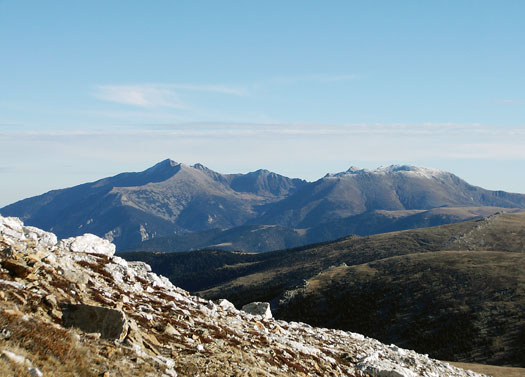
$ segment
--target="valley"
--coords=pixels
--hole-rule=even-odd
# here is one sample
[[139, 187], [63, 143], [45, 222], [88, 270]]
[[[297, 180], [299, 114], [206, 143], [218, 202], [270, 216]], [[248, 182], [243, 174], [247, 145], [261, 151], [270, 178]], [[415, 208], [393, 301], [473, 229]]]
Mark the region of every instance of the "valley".
[[286, 250], [257, 254], [209, 250], [180, 253], [132, 253], [123, 255], [129, 259], [147, 261], [154, 270], [167, 276], [178, 285], [209, 299], [226, 297], [238, 306], [254, 300], [271, 302], [276, 316], [283, 319], [303, 321], [313, 325], [362, 332], [386, 342], [398, 344], [447, 360], [524, 367], [523, 357], [525, 326], [520, 314], [525, 298], [524, 268], [525, 212], [498, 214], [481, 219], [434, 227], [360, 237], [352, 236], [333, 242]]

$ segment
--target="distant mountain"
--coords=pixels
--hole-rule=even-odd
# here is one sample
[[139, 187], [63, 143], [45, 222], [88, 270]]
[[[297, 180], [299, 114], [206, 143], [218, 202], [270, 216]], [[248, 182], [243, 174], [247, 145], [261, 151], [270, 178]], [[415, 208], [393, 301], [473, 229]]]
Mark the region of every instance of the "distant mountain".
[[525, 208], [525, 195], [486, 190], [470, 185], [453, 174], [437, 170], [410, 166], [392, 166], [371, 171], [352, 168], [343, 173], [331, 174], [311, 183], [298, 179], [292, 179], [262, 169], [246, 174], [220, 174], [200, 164], [189, 166], [167, 159], [142, 172], [122, 174], [66, 189], [54, 190], [42, 195], [20, 201], [0, 209], [1, 215], [21, 217], [26, 223], [57, 233], [59, 237], [75, 236], [88, 232], [110, 239], [121, 250], [158, 248], [176, 250], [216, 247], [254, 251], [265, 251], [330, 240], [351, 234], [370, 234], [387, 231], [454, 222], [486, 214], [486, 209], [468, 210], [459, 216], [452, 214], [436, 214], [433, 209], [441, 207], [480, 207]]
[[376, 210], [426, 210], [441, 207], [486, 206], [525, 208], [525, 195], [508, 193], [501, 191], [491, 191], [473, 186], [451, 173], [433, 169], [411, 166], [399, 166], [395, 165], [374, 170], [359, 169], [352, 167], [344, 173], [330, 174], [317, 181], [302, 187], [282, 201], [271, 206], [258, 221], [285, 226], [303, 228], [315, 226], [321, 223]]
[[54, 232], [60, 237], [74, 236], [89, 232], [107, 238], [120, 248], [129, 246], [154, 237], [181, 234], [215, 228], [228, 228], [241, 225], [258, 214], [255, 207], [281, 199], [307, 182], [297, 179], [292, 179], [262, 170], [246, 174], [221, 175], [201, 165], [187, 166], [168, 159], [140, 173], [126, 173], [66, 189], [56, 190], [6, 206], [0, 210], [3, 216], [20, 216], [26, 223]]

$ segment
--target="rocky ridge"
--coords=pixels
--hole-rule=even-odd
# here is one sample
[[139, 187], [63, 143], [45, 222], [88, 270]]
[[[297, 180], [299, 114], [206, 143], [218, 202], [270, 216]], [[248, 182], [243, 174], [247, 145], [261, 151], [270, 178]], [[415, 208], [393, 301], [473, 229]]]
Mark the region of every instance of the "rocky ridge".
[[482, 376], [393, 345], [389, 346], [355, 333], [312, 327], [302, 323], [280, 321], [265, 315], [254, 315], [241, 311], [225, 300], [213, 302], [196, 297], [170, 283], [168, 279], [151, 272], [151, 268], [143, 262], [128, 262], [114, 255], [114, 245], [93, 235], [86, 235], [59, 241], [54, 234], [24, 225], [18, 218], [0, 218], [0, 372], [31, 376], [71, 375], [86, 376], [199, 376], [379, 376], [393, 377]]

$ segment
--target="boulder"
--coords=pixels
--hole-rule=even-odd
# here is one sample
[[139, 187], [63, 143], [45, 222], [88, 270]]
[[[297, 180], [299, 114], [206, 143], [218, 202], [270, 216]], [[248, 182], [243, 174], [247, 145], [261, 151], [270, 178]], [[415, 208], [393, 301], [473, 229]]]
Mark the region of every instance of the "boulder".
[[109, 241], [92, 234], [87, 233], [81, 236], [71, 237], [66, 239], [60, 240], [58, 244], [58, 248], [68, 250], [72, 252], [81, 252], [91, 254], [101, 255], [109, 257], [112, 257], [115, 253], [116, 248], [114, 244], [110, 243]]
[[2, 267], [8, 270], [10, 274], [14, 277], [22, 278], [26, 278], [32, 271], [33, 269], [22, 262], [20, 261], [7, 259], [2, 261], [1, 262]]
[[216, 301], [217, 305], [226, 311], [233, 311], [236, 309], [233, 303], [225, 299], [220, 299]]
[[102, 339], [117, 340], [121, 341], [126, 337], [128, 328], [128, 322], [122, 311], [101, 307], [82, 304], [67, 304], [62, 306], [62, 319], [64, 327], [76, 327], [83, 331], [90, 333], [100, 333]]
[[265, 319], [273, 318], [272, 317], [272, 312], [271, 314], [270, 304], [267, 302], [253, 302], [248, 304], [247, 304], [242, 307], [242, 311], [243, 311], [249, 314], [256, 315], [260, 315]]
[[[414, 371], [404, 367], [400, 363], [395, 361], [390, 358], [387, 358], [381, 355], [381, 353], [377, 351], [360, 360], [357, 365], [357, 368], [363, 372], [375, 377], [417, 377], [418, 375]], [[398, 356], [404, 356], [403, 354]]]
[[24, 226], [23, 229], [26, 238], [32, 240], [40, 245], [44, 247], [52, 247], [56, 245], [58, 241], [56, 235], [52, 233], [44, 231], [38, 228], [30, 226]]
[[151, 266], [141, 261], [129, 261], [128, 264], [128, 266], [138, 273], [143, 274], [147, 274], [147, 273], [152, 271]]

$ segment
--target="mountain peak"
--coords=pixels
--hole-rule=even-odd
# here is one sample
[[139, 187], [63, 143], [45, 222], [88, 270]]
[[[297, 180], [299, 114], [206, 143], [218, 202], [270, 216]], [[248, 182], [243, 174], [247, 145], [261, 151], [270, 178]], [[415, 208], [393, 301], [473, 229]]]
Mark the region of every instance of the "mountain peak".
[[386, 175], [403, 174], [423, 177], [426, 178], [434, 178], [448, 173], [444, 171], [436, 169], [416, 166], [412, 165], [390, 165], [388, 166], [381, 166], [373, 170], [363, 169], [353, 166], [352, 166], [346, 171], [338, 173], [328, 173], [325, 177], [331, 178], [335, 177], [356, 176], [354, 175], [371, 174], [378, 175], [382, 174]]
[[159, 182], [165, 180], [169, 178], [179, 171], [182, 165], [181, 163], [178, 163], [170, 159], [166, 159], [161, 161], [150, 168], [139, 174], [144, 174], [149, 177], [147, 181], [154, 182]]
[[386, 167], [382, 166], [373, 171], [376, 173], [391, 174], [401, 173], [399, 174], [409, 174], [416, 175], [427, 178], [432, 178], [440, 176], [448, 173], [444, 171], [436, 169], [430, 168], [411, 165], [391, 165]]
[[158, 167], [167, 167], [172, 166], [170, 167], [176, 166], [181, 164], [169, 158], [164, 160], [163, 160], [155, 165], [154, 164], [153, 168]]

